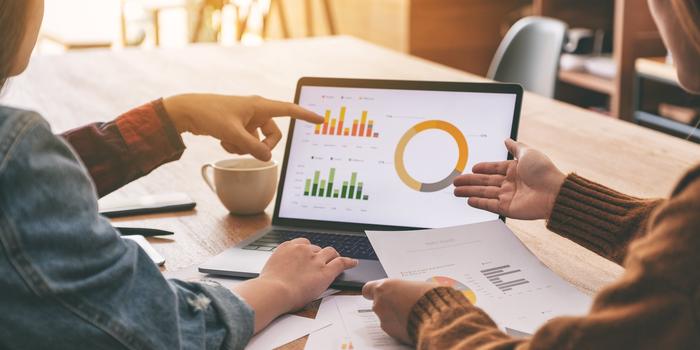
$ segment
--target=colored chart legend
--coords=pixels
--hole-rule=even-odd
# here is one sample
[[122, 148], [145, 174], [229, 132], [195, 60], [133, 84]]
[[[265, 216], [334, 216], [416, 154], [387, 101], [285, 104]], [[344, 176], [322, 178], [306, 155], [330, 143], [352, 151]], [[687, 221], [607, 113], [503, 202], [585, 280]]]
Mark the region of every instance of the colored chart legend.
[[369, 196], [363, 193], [364, 183], [357, 181], [357, 173], [353, 172], [351, 175], [350, 181], [343, 181], [341, 188], [336, 188], [335, 176], [336, 172], [336, 168], [331, 168], [327, 179], [321, 179], [321, 171], [315, 171], [313, 178], [305, 179], [304, 196], [342, 199], [365, 200], [369, 200]]
[[368, 112], [363, 110], [360, 119], [353, 119], [351, 126], [346, 126], [346, 120], [345, 120], [347, 109], [344, 105], [340, 110], [339, 118], [331, 118], [331, 110], [326, 110], [324, 123], [316, 126], [314, 134], [321, 135], [328, 135], [354, 137], [375, 138], [379, 138], [379, 133], [374, 131], [374, 120], [368, 120]]

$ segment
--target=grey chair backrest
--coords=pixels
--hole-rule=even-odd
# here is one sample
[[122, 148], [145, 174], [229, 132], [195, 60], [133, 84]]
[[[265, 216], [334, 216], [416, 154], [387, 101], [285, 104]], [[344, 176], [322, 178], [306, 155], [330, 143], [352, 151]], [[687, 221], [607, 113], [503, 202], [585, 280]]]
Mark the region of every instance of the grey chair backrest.
[[514, 24], [509, 30], [498, 48], [490, 67], [487, 77], [493, 80], [504, 82], [518, 83], [522, 85], [524, 89], [548, 97], [554, 97], [556, 83], [558, 78], [559, 62], [568, 27], [564, 22], [550, 18], [532, 16], [523, 18]]

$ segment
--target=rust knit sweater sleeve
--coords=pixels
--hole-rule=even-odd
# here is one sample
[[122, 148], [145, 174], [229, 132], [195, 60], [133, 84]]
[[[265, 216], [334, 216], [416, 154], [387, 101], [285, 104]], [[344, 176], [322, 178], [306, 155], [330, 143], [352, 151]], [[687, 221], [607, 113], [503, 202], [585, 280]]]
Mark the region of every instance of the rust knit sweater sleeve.
[[549, 226], [566, 236], [618, 261], [624, 256], [625, 273], [619, 280], [598, 293], [588, 314], [580, 317], [563, 317], [552, 319], [529, 338], [515, 339], [501, 332], [485, 312], [472, 304], [461, 294], [449, 288], [442, 287], [431, 290], [418, 301], [409, 315], [408, 330], [418, 349], [534, 350], [579, 349], [700, 349], [700, 252], [700, 166], [689, 173], [678, 186], [669, 201], [645, 201], [623, 195], [574, 175], [569, 176], [560, 193]]
[[585, 179], [575, 174], [570, 174], [562, 186], [555, 202], [547, 227], [552, 231], [566, 237], [608, 259], [622, 264], [627, 253], [627, 249], [631, 241], [644, 235], [646, 231], [646, 223], [652, 212], [663, 200], [655, 200], [641, 199], [626, 195]]

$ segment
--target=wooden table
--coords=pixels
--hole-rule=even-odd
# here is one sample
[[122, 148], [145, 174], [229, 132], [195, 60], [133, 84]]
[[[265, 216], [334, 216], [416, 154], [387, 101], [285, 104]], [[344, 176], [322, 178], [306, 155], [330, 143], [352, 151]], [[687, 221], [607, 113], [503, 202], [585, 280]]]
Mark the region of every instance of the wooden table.
[[[176, 49], [79, 52], [58, 56], [35, 57], [25, 74], [11, 82], [0, 102], [36, 110], [45, 116], [58, 132], [90, 122], [111, 119], [125, 110], [161, 96], [193, 91], [232, 94], [255, 94], [291, 101], [297, 79], [302, 76], [317, 76], [464, 81], [480, 81], [484, 79], [382, 48], [348, 37], [336, 37], [269, 43], [256, 47], [198, 46]], [[581, 175], [636, 196], [666, 196], [687, 168], [700, 161], [700, 146], [686, 141], [531, 94], [525, 95], [519, 139], [545, 152], [565, 171], [576, 171]], [[269, 224], [272, 206], [268, 208], [267, 214], [249, 217], [230, 216], [200, 177], [200, 165], [229, 157], [211, 138], [184, 135], [188, 149], [180, 161], [168, 164], [117, 192], [113, 196], [179, 191], [187, 192], [198, 203], [197, 210], [183, 213], [143, 216], [120, 221], [120, 225], [141, 225], [175, 231], [174, 238], [150, 240], [165, 257], [167, 270], [180, 270], [200, 263]], [[546, 230], [543, 221], [530, 222], [509, 220], [508, 224], [524, 242], [545, 264], [582, 290], [591, 294], [618, 277], [622, 268]], [[280, 162], [283, 155], [284, 140], [272, 155]], [[303, 348], [303, 340], [294, 343], [293, 348]], [[280, 120], [282, 130], [286, 128], [287, 120]]]

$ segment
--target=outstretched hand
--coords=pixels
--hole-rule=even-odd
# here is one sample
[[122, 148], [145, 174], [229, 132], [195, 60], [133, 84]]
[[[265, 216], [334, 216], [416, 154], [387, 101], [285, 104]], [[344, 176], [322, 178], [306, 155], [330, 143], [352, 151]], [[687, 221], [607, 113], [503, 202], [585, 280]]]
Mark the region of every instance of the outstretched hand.
[[475, 164], [473, 168], [473, 173], [459, 176], [454, 181], [455, 188], [454, 192], [457, 197], [468, 197], [468, 204], [473, 207], [485, 210], [516, 219], [532, 220], [549, 218], [558, 192], [566, 177], [545, 154], [524, 144], [509, 139], [505, 141], [508, 152], [514, 155], [515, 160]]
[[[271, 159], [271, 151], [282, 138], [282, 133], [272, 118], [287, 116], [313, 123], [322, 123], [324, 118], [293, 103], [270, 100], [257, 96], [230, 96], [207, 94], [184, 94], [163, 99], [165, 108], [179, 132], [190, 132], [197, 135], [207, 135], [219, 139], [223, 148], [232, 153], [239, 154], [250, 154], [259, 159], [265, 161]], [[264, 136], [262, 140], [260, 133]]]

